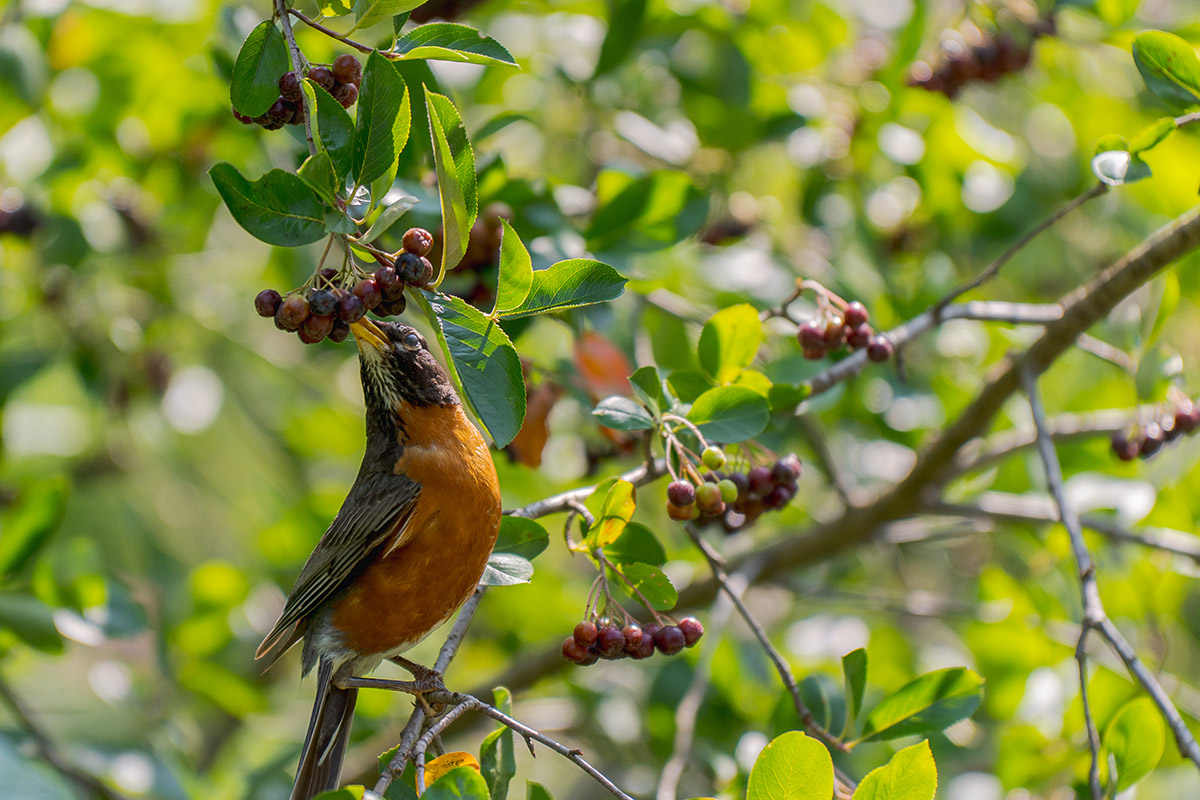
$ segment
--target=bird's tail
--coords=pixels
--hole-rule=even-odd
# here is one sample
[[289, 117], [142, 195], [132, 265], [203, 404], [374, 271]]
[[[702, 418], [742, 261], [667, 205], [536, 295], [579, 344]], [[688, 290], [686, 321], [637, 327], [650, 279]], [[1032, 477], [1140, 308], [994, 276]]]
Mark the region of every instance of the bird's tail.
[[332, 662], [323, 659], [318, 668], [318, 689], [290, 800], [309, 800], [324, 791], [338, 788], [343, 759], [347, 745], [358, 689], [340, 689], [332, 681]]

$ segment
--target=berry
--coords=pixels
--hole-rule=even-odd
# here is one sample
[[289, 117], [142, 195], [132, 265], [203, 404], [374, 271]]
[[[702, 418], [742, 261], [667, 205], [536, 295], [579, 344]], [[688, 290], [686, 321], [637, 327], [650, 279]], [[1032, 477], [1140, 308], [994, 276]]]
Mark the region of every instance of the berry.
[[1139, 449], [1138, 442], [1132, 439], [1123, 431], [1118, 431], [1113, 434], [1111, 441], [1111, 446], [1113, 451], [1117, 458], [1123, 461], [1129, 461], [1134, 459], [1138, 454]]
[[667, 509], [670, 519], [677, 521], [687, 521], [691, 519], [694, 512], [695, 506], [691, 503], [681, 506], [670, 503], [667, 503]]
[[724, 509], [724, 503], [720, 489], [715, 483], [704, 483], [696, 491], [696, 504], [701, 512], [710, 516], [722, 513]]
[[641, 627], [635, 623], [630, 623], [620, 630], [624, 638], [624, 650], [627, 654], [633, 653], [640, 647], [643, 636], [643, 631]]
[[1188, 409], [1178, 409], [1175, 414], [1175, 428], [1184, 433], [1191, 433], [1200, 421], [1200, 407], [1192, 407]]
[[860, 349], [869, 346], [873, 333], [871, 327], [865, 324], [852, 328], [847, 335], [847, 342], [850, 347], [854, 349]]
[[282, 302], [282, 298], [279, 292], [273, 289], [264, 289], [255, 297], [255, 305], [256, 311], [260, 316], [267, 317], [274, 317]]
[[356, 322], [362, 318], [367, 312], [365, 305], [359, 297], [352, 293], [339, 290], [342, 293], [338, 305], [338, 316], [343, 322], [350, 323]]
[[593, 646], [586, 651], [586, 654], [584, 660], [578, 663], [582, 666], [590, 666], [596, 663], [600, 658], [599, 654]]
[[590, 646], [596, 642], [598, 634], [596, 626], [593, 622], [584, 620], [577, 624], [574, 629], [573, 634], [574, 639], [580, 646], [585, 647]]
[[867, 356], [870, 361], [878, 363], [886, 361], [894, 354], [894, 348], [891, 342], [882, 335], [875, 335], [870, 341], [867, 347]]
[[805, 351], [820, 349], [823, 351], [825, 347], [824, 331], [818, 328], [811, 323], [805, 323], [799, 326], [797, 337], [801, 346]]
[[418, 286], [426, 281], [422, 280], [424, 276], [424, 267], [421, 257], [413, 253], [403, 252], [396, 260], [395, 267], [396, 273], [400, 280], [409, 285]]
[[587, 645], [580, 645], [573, 637], [567, 637], [563, 642], [561, 652], [564, 659], [582, 665], [587, 659], [589, 654]]
[[1166, 442], [1171, 442], [1178, 438], [1182, 435], [1183, 431], [1175, 425], [1175, 420], [1174, 415], [1167, 415], [1160, 419], [1159, 424], [1163, 432], [1164, 438]]
[[429, 259], [421, 256], [420, 260], [422, 265], [422, 279], [419, 285], [423, 286], [428, 284], [432, 281], [435, 274], [435, 269]]
[[331, 70], [325, 67], [316, 67], [308, 70], [307, 77], [316, 84], [328, 92], [332, 92], [335, 83], [335, 79]]
[[800, 477], [802, 469], [800, 460], [793, 452], [780, 458], [772, 468], [772, 476], [778, 483], [783, 484], [796, 480]]
[[336, 343], [340, 343], [346, 340], [350, 332], [349, 325], [340, 319], [333, 320], [333, 326], [328, 336], [329, 341]]
[[290, 71], [284, 73], [279, 79], [278, 84], [281, 96], [286, 100], [296, 102], [301, 101], [300, 75], [294, 71]]
[[703, 635], [704, 631], [702, 623], [694, 617], [686, 617], [680, 621], [678, 627], [684, 636], [685, 644], [689, 648], [695, 645]]
[[304, 321], [299, 330], [299, 337], [305, 344], [314, 344], [323, 340], [331, 332], [333, 325], [333, 317], [310, 314]]
[[383, 300], [377, 282], [372, 278], [367, 278], [359, 281], [352, 289], [354, 296], [358, 297], [366, 310], [374, 309]]
[[241, 123], [245, 125], [254, 124], [255, 120], [252, 117], [242, 114], [235, 109], [231, 109], [234, 117], [236, 119]]
[[718, 488], [723, 502], [728, 503], [732, 503], [737, 499], [739, 492], [737, 485], [731, 479], [725, 479], [718, 482]]
[[294, 111], [293, 106], [286, 100], [282, 97], [278, 97], [266, 113], [268, 118], [273, 122], [285, 124], [291, 121]]
[[338, 270], [330, 267], [325, 267], [318, 271], [318, 274], [320, 281], [317, 286], [324, 286], [333, 284], [338, 274]]
[[402, 295], [394, 300], [382, 302], [375, 310], [376, 315], [384, 317], [389, 316], [397, 316], [405, 312], [406, 306], [406, 298]]
[[349, 54], [343, 54], [336, 57], [331, 66], [332, 74], [337, 81], [343, 84], [351, 84], [357, 87], [361, 82], [363, 73], [362, 66], [357, 58]]
[[597, 636], [596, 649], [602, 658], [610, 659], [620, 657], [624, 652], [625, 638], [621, 630], [614, 625], [604, 625], [599, 628]]
[[750, 493], [762, 497], [774, 488], [774, 483], [771, 471], [765, 467], [759, 466], [749, 469], [748, 476]]
[[793, 495], [792, 491], [786, 486], [776, 486], [763, 500], [765, 507], [772, 509], [780, 509], [787, 505]]
[[818, 348], [803, 348], [803, 356], [809, 360], [819, 360], [825, 357], [826, 352], [823, 346]]
[[642, 628], [640, 641], [636, 650], [630, 653], [631, 657], [636, 660], [641, 660], [652, 656], [655, 650], [655, 637], [660, 628], [655, 623], [651, 623]]
[[844, 321], [847, 326], [851, 328], [857, 328], [866, 324], [868, 320], [868, 311], [861, 302], [855, 301], [848, 304], [843, 314]]
[[709, 446], [701, 453], [701, 458], [705, 466], [712, 470], [718, 470], [724, 466], [726, 461], [725, 453], [719, 448], [713, 446]]
[[337, 299], [331, 290], [320, 289], [312, 292], [309, 298], [310, 311], [313, 314], [321, 316], [332, 316], [337, 309], [338, 303]]
[[1164, 434], [1160, 426], [1156, 423], [1151, 422], [1145, 426], [1140, 446], [1140, 455], [1144, 458], [1148, 458], [1156, 453], [1161, 447], [1165, 440]]
[[665, 626], [654, 634], [654, 640], [655, 645], [659, 651], [668, 656], [677, 654], [685, 647], [686, 641], [684, 633], [676, 626]]
[[667, 488], [667, 496], [670, 503], [676, 506], [687, 506], [694, 502], [695, 498], [695, 490], [693, 485], [689, 482], [680, 480], [670, 483]]
[[402, 240], [402, 245], [405, 250], [418, 256], [427, 256], [433, 245], [433, 236], [429, 231], [422, 228], [410, 228], [404, 234]]
[[834, 350], [840, 347], [846, 340], [848, 332], [848, 327], [840, 320], [836, 319], [832, 319], [828, 322], [824, 332], [825, 345], [827, 350]]
[[748, 493], [750, 484], [748, 476], [740, 472], [735, 472], [730, 474], [728, 479], [735, 484], [740, 498]]
[[381, 266], [374, 274], [374, 278], [384, 301], [393, 301], [402, 296], [404, 285], [392, 266]]
[[282, 329], [293, 332], [299, 330], [301, 325], [309, 315], [309, 303], [302, 295], [294, 294], [284, 299], [277, 312], [276, 317], [278, 323]]
[[332, 94], [335, 100], [345, 108], [349, 108], [357, 101], [359, 93], [358, 89], [354, 84], [338, 83], [334, 87]]

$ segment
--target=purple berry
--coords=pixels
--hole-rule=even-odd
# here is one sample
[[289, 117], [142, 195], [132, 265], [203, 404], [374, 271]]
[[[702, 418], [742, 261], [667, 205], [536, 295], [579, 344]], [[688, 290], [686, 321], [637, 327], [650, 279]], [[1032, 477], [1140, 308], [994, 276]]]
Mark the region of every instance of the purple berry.
[[868, 313], [866, 307], [860, 302], [854, 301], [848, 304], [843, 314], [845, 324], [852, 329], [857, 328], [866, 324], [868, 320]]
[[680, 480], [672, 482], [668, 485], [667, 492], [668, 500], [672, 504], [680, 507], [690, 505], [695, 499], [695, 487], [689, 482]]
[[282, 302], [282, 297], [279, 292], [273, 289], [265, 289], [258, 294], [255, 299], [255, 305], [256, 311], [260, 316], [267, 317], [274, 317]]
[[654, 638], [655, 645], [659, 651], [668, 656], [678, 654], [686, 645], [686, 639], [684, 634], [679, 627], [673, 625], [664, 627], [655, 633]]
[[894, 354], [894, 348], [891, 342], [882, 335], [875, 335], [871, 340], [867, 347], [867, 356], [870, 361], [878, 363], [886, 361]]
[[704, 631], [702, 623], [694, 617], [686, 617], [680, 621], [678, 627], [683, 634], [686, 646], [691, 647], [695, 645], [703, 635]]

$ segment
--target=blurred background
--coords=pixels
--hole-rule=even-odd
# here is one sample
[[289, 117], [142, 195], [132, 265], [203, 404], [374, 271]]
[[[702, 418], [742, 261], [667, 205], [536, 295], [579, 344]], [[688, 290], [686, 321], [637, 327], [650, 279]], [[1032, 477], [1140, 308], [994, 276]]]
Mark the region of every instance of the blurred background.
[[[261, 287], [292, 288], [312, 270], [319, 248], [273, 249], [242, 232], [223, 207], [205, 171], [225, 159], [249, 175], [298, 165], [305, 147], [292, 133], [240, 125], [229, 112], [228, 75], [242, 38], [270, 12], [269, 4], [186, 0], [10, 0], [0, 16], [0, 701], [0, 793], [19, 799], [89, 796], [47, 762], [30, 725], [49, 739], [58, 758], [129, 798], [286, 798], [313, 696], [293, 654], [264, 676], [252, 653], [356, 473], [364, 437], [354, 345], [303, 346], [253, 314], [252, 298]], [[589, 411], [639, 364], [694, 368], [698, 322], [729, 303], [776, 304], [802, 275], [866, 304], [880, 330], [918, 313], [1095, 180], [1088, 164], [1102, 135], [1131, 136], [1169, 111], [1144, 89], [1128, 50], [1134, 32], [1156, 26], [1200, 43], [1200, 14], [1185, 0], [954, 2], [907, 0], [434, 0], [415, 15], [471, 23], [510, 48], [521, 70], [431, 62], [432, 78], [457, 101], [476, 147], [482, 213], [467, 260], [445, 286], [482, 306], [491, 302], [498, 217], [509, 216], [539, 264], [592, 251], [632, 279], [619, 302], [511, 330], [529, 369], [530, 422], [512, 449], [495, 455], [508, 508], [636, 466], [641, 447], [597, 428]], [[1078, 601], [1064, 532], [1014, 525], [907, 544], [876, 543], [749, 592], [749, 601], [799, 675], [838, 681], [841, 654], [867, 646], [872, 697], [938, 666], [969, 665], [989, 681], [981, 711], [932, 742], [947, 800], [1069, 799], [1085, 748], [1072, 649]], [[570, 669], [552, 653], [581, 616], [592, 570], [556, 542], [561, 516], [531, 584], [491, 591], [447, 682], [454, 688], [488, 687], [514, 663], [532, 665], [515, 685], [517, 718], [580, 747], [632, 795], [651, 796], [675, 734], [674, 710], [702, 657], [714, 662], [681, 795], [742, 796], [746, 773], [767, 738], [798, 725], [767, 661], [738, 623], [683, 657]], [[810, 465], [789, 509], [718, 544], [741, 553], [836, 515], [841, 502], [813, 448], [827, 449], [854, 491], [871, 492], [904, 475], [922, 441], [958, 414], [998, 358], [1037, 332], [958, 320], [913, 344], [902, 375], [889, 363], [806, 405], [804, 421], [776, 418], [762, 442]], [[1197, 200], [1200, 143], [1186, 129], [1146, 155], [1152, 177], [1108, 193], [1063, 221], [974, 297], [1051, 302]], [[1168, 382], [1196, 386], [1200, 284], [1194, 256], [1125, 303], [1095, 335], [1127, 353], [1141, 378], [1081, 351], [1068, 353], [1043, 382], [1050, 411], [1125, 408], [1161, 399]], [[1162, 554], [1097, 543], [1105, 603], [1152, 666], [1171, 676], [1189, 722], [1200, 712], [1200, 601], [1194, 564]], [[1194, 532], [1200, 446], [1185, 441], [1148, 463], [1117, 464], [1104, 437], [1071, 443], [1061, 454], [1075, 495], [1121, 522]], [[345, 779], [375, 780], [375, 757], [394, 744], [410, 707], [408, 698], [363, 692]], [[706, 576], [706, 568], [663, 512], [660, 486], [644, 489], [638, 519], [660, 534], [677, 587]], [[804, 361], [789, 325], [770, 326], [759, 366], [774, 382], [797, 383], [825, 364]], [[603, 790], [564, 761], [518, 753], [520, 773], [565, 798], [603, 797]], [[951, 497], [1038, 489], [1025, 454], [954, 483]], [[397, 188], [424, 200], [405, 218], [435, 229], [437, 205], [417, 125]], [[1197, 785], [1169, 745], [1163, 767], [1142, 786], [1143, 797], [1187, 796]], [[1093, 678], [1092, 703], [1101, 725], [1136, 689], [1111, 666]], [[858, 776], [887, 760], [890, 744], [859, 747], [844, 766]], [[311, 61], [331, 60], [332, 41], [304, 28], [297, 33]], [[447, 744], [476, 752], [485, 725], [476, 724]], [[410, 655], [432, 663], [439, 635]], [[360, 35], [386, 47], [388, 25]], [[1015, 404], [1001, 426], [1028, 421]]]

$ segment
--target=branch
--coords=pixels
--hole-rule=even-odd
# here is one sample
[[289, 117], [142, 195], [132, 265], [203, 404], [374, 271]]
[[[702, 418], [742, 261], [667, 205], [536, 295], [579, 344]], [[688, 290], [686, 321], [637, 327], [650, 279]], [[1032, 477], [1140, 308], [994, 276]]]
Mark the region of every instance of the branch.
[[[596, 489], [594, 485], [560, 493], [520, 508], [509, 510], [504, 514], [532, 519], [568, 511], [585, 500]], [[623, 474], [619, 478], [638, 486], [652, 482], [667, 473], [664, 459], [655, 459]]]
[[[287, 0], [274, 0], [275, 12], [280, 20], [284, 35], [289, 48], [289, 55], [292, 71], [302, 72], [307, 62], [297, 43], [288, 17]], [[302, 100], [301, 109], [304, 119], [305, 132], [310, 156], [315, 155], [316, 153], [307, 101]]]
[[296, 9], [288, 9], [288, 13], [295, 17], [308, 26], [336, 40], [365, 54], [370, 54], [375, 49], [350, 39], [315, 21]]
[[[1110, 409], [1079, 413], [1065, 413], [1049, 418], [1046, 427], [1052, 438], [1057, 442], [1111, 435], [1128, 427], [1131, 422], [1154, 410], [1156, 406], [1151, 403], [1137, 407], [1120, 409]], [[958, 454], [954, 465], [959, 472], [975, 471], [988, 466], [1034, 444], [1038, 434], [1033, 426], [1002, 431], [984, 440], [975, 440], [967, 443]]]
[[[1069, 535], [1077, 567], [1083, 605], [1083, 614], [1076, 656], [1079, 663], [1082, 695], [1087, 698], [1085, 642], [1090, 631], [1095, 630], [1106, 639], [1134, 676], [1146, 690], [1173, 732], [1180, 754], [1200, 768], [1200, 748], [1178, 711], [1157, 680], [1146, 668], [1127, 641], [1107, 616], [1098, 589], [1095, 566], [1085, 540], [1078, 517], [1065, 498], [1061, 468], [1053, 442], [1046, 428], [1045, 413], [1037, 390], [1036, 379], [1032, 371], [1022, 373], [1022, 381], [1038, 432], [1038, 449], [1046, 474], [1046, 478], [1058, 509], [1061, 520]], [[1092, 762], [1089, 780], [1094, 800], [1100, 800], [1098, 756], [1098, 742], [1095, 737], [1094, 723], [1089, 723], [1089, 738], [1092, 748]]]

